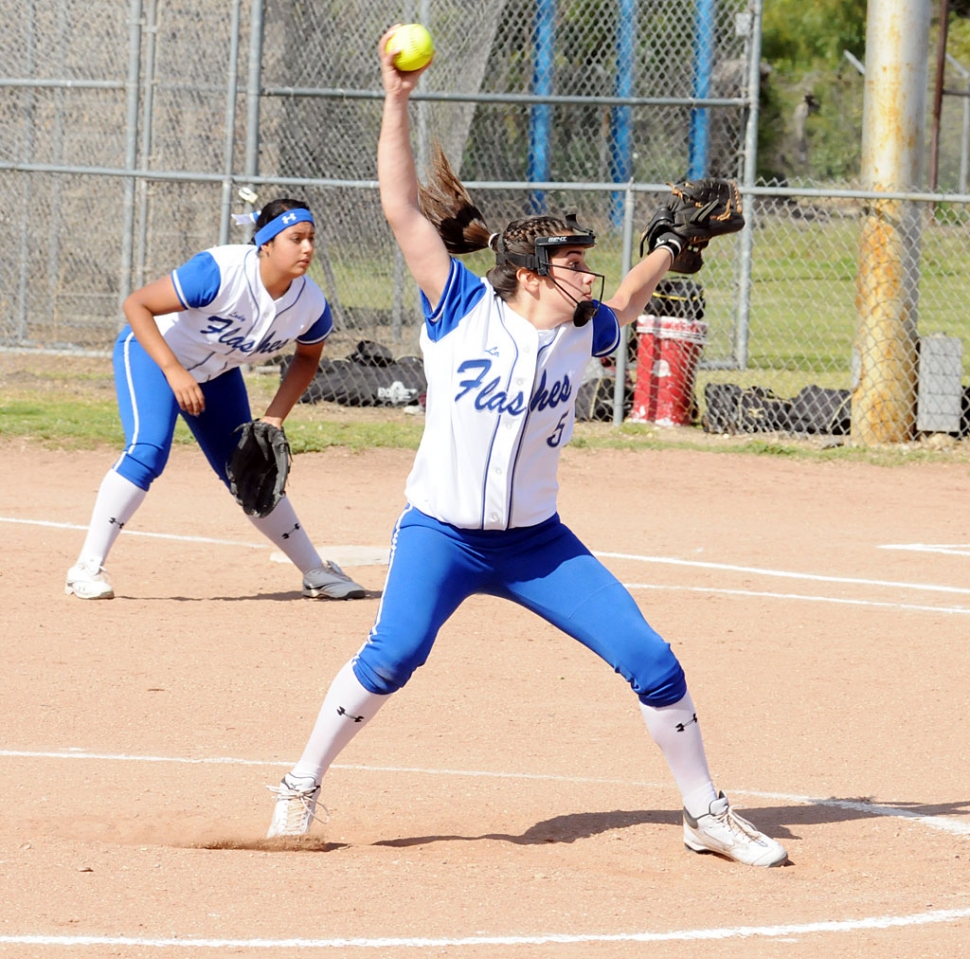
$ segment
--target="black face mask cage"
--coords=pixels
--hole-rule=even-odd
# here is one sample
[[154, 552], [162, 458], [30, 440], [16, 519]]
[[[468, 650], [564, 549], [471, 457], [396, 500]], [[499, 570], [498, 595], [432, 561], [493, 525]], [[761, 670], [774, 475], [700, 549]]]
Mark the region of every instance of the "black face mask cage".
[[[596, 238], [594, 232], [580, 227], [575, 212], [564, 217], [568, 227], [576, 232], [567, 234], [536, 237], [535, 242], [535, 255], [519, 254], [506, 252], [501, 236], [497, 238], [496, 265], [507, 262], [534, 272], [539, 276], [548, 276], [559, 289], [575, 303], [573, 319], [574, 326], [582, 327], [590, 321], [598, 309], [598, 303], [591, 300], [581, 301], [575, 299], [551, 274], [550, 255], [558, 249], [579, 247], [589, 248], [595, 245]], [[602, 299], [605, 276], [592, 271], [584, 271], [600, 279], [600, 299]]]
[[541, 276], [549, 276], [550, 260], [550, 255], [558, 249], [569, 247], [580, 247], [589, 248], [595, 245], [596, 238], [594, 233], [579, 226], [576, 213], [566, 215], [565, 219], [566, 225], [576, 232], [564, 235], [537, 237], [535, 241], [537, 267], [535, 271]]
[[535, 239], [535, 255], [505, 252], [501, 238], [499, 238], [497, 257], [497, 265], [507, 261], [518, 267], [522, 267], [535, 273], [540, 276], [548, 276], [550, 269], [550, 255], [558, 249], [569, 247], [579, 247], [588, 248], [594, 246], [596, 241], [596, 234], [579, 226], [576, 213], [571, 213], [564, 218], [566, 225], [575, 233], [551, 236], [542, 236]]

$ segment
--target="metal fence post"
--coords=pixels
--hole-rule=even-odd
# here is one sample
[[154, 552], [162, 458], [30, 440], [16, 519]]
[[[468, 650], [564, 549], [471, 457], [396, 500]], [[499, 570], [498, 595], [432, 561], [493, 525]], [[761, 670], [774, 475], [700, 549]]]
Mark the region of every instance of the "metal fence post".
[[[624, 419], [626, 376], [626, 355], [629, 336], [629, 325], [620, 328], [620, 341], [617, 349], [615, 373], [613, 419], [613, 425], [621, 425]], [[622, 268], [624, 275], [632, 268], [633, 226], [635, 210], [634, 195], [632, 188], [632, 182], [628, 182], [625, 193], [622, 238]]]
[[[621, 0], [617, 27], [616, 46], [617, 61], [614, 91], [617, 98], [630, 98], [634, 89], [634, 69], [635, 65], [634, 48], [636, 18], [635, 5], [631, 0]], [[632, 111], [630, 107], [613, 107], [610, 112], [610, 179], [619, 183], [628, 181], [632, 175], [633, 158]], [[620, 221], [624, 196], [618, 192], [610, 196], [610, 222], [615, 225]]]
[[[247, 117], [244, 174], [248, 177], [258, 176], [259, 164], [261, 73], [264, 19], [264, 9], [263, 0], [252, 0], [250, 18], [250, 38], [247, 89]], [[253, 189], [254, 184], [249, 181], [248, 186]]]
[[[17, 289], [17, 317], [15, 341], [18, 346], [26, 337], [28, 309], [28, 290], [30, 251], [30, 219], [28, 215], [30, 205], [29, 176], [23, 175], [19, 262]], [[27, 24], [26, 49], [25, 53], [27, 67], [31, 72], [35, 69], [37, 32], [35, 0], [30, 0], [28, 8], [24, 13]], [[34, 146], [35, 96], [32, 90], [27, 93], [27, 105], [24, 118], [24, 162], [30, 162]]]
[[[556, 0], [536, 0], [534, 31], [534, 54], [532, 76], [532, 92], [538, 96], [547, 96], [553, 94], [554, 84], [555, 37]], [[553, 117], [553, 107], [547, 103], [536, 103], [530, 109], [528, 171], [527, 180], [543, 182], [550, 179], [551, 162], [549, 152], [550, 131]], [[544, 191], [535, 190], [530, 199], [532, 213], [539, 214], [546, 212], [546, 196]]]
[[224, 148], [224, 168], [225, 178], [222, 189], [219, 235], [219, 245], [226, 244], [229, 240], [233, 184], [233, 166], [235, 135], [236, 103], [238, 84], [238, 66], [240, 39], [241, 0], [233, 0], [231, 19], [229, 63], [228, 67]]
[[[747, 29], [748, 70], [747, 97], [748, 101], [743, 160], [742, 183], [745, 188], [753, 187], [756, 180], [757, 154], [757, 137], [759, 117], [762, 0], [754, 0], [748, 23], [738, 22], [738, 29]], [[751, 305], [754, 219], [750, 208], [754, 198], [748, 193], [744, 203], [749, 209], [740, 239], [735, 343], [734, 352], [738, 369], [745, 370], [748, 364], [748, 345]]]
[[[55, 320], [59, 319], [59, 289], [58, 276], [61, 257], [61, 242], [59, 217], [52, 217], [49, 225], [47, 249], [47, 274], [48, 294]], [[51, 129], [52, 139], [52, 158], [60, 164], [64, 159], [65, 135], [70, 123], [66, 120], [65, 97], [65, 90], [59, 89], [54, 92], [54, 105]], [[58, 49], [63, 50], [71, 32], [68, 14], [63, 5], [58, 5], [56, 16], [56, 33]], [[51, 184], [51, 206], [53, 210], [61, 210], [64, 194], [63, 181], [59, 177]]]
[[[705, 100], [709, 95], [714, 61], [714, 28], [715, 6], [714, 0], [696, 0], [694, 26], [694, 97]], [[710, 159], [710, 121], [709, 110], [705, 107], [696, 107], [691, 110], [688, 167], [688, 178], [696, 179], [707, 175]]]
[[[428, 169], [431, 154], [430, 105], [427, 101], [417, 101], [417, 163], [420, 170]], [[417, 21], [425, 25], [430, 25], [430, 0], [420, 0]], [[413, 304], [414, 316], [419, 324], [423, 316], [422, 295], [420, 289], [415, 288]], [[401, 341], [403, 328], [401, 321], [404, 317], [400, 314], [397, 321], [392, 328], [392, 336], [396, 343]], [[427, 90], [428, 73], [420, 78], [418, 90]]]
[[[149, 0], [145, 29], [146, 37], [144, 64], [143, 99], [141, 142], [142, 165], [147, 169], [151, 167], [153, 128], [154, 93], [155, 89], [155, 65], [157, 34], [157, 0]], [[136, 289], [146, 282], [146, 269], [148, 234], [148, 199], [149, 183], [146, 178], [138, 182], [138, 239], [133, 271], [133, 284]]]
[[964, 194], [967, 190], [968, 176], [968, 146], [970, 146], [970, 71], [963, 64], [950, 54], [946, 53], [946, 61], [950, 63], [966, 83], [966, 95], [962, 97], [962, 129], [959, 172], [959, 191]]
[[[127, 96], [126, 143], [125, 169], [133, 173], [137, 167], [138, 139], [138, 112], [141, 71], [142, 0], [130, 0], [129, 13], [129, 56], [126, 88]], [[119, 285], [119, 309], [131, 290], [132, 275], [136, 177], [130, 176], [125, 178], [123, 204], [121, 258]]]

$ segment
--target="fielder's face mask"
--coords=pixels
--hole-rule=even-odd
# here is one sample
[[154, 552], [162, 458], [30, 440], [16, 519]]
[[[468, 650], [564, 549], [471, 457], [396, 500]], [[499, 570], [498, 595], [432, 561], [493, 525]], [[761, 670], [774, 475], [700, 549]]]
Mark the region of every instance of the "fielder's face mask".
[[578, 247], [590, 248], [595, 245], [596, 238], [594, 233], [579, 226], [575, 213], [565, 216], [565, 222], [574, 233], [550, 236], [540, 236], [535, 239], [535, 255], [509, 253], [505, 250], [501, 235], [498, 236], [496, 245], [497, 265], [508, 262], [536, 273], [540, 276], [548, 276], [559, 290], [575, 303], [573, 322], [578, 328], [586, 325], [596, 312], [602, 299], [605, 280], [604, 275], [587, 270], [576, 270], [598, 278], [600, 282], [599, 296], [591, 300], [579, 300], [560, 284], [550, 270], [552, 265], [549, 258], [559, 249]]

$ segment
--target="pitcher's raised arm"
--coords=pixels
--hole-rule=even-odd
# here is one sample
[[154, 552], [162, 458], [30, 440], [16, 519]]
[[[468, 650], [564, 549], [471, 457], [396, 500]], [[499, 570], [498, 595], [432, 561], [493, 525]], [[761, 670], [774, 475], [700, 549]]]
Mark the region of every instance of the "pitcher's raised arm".
[[419, 200], [419, 187], [410, 137], [409, 98], [426, 67], [419, 70], [403, 72], [393, 66], [394, 46], [387, 47], [394, 33], [393, 27], [381, 38], [379, 48], [385, 97], [377, 156], [378, 179], [383, 212], [390, 226], [412, 275], [433, 306], [438, 302], [450, 269], [450, 256], [434, 225], [423, 215]]

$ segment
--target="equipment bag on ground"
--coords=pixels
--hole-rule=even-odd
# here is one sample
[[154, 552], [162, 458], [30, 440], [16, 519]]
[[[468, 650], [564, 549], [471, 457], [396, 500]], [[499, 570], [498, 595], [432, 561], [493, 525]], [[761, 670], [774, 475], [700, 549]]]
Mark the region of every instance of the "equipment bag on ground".
[[731, 383], [707, 383], [704, 388], [705, 412], [702, 421], [704, 431], [712, 433], [756, 433], [777, 431], [814, 434], [847, 435], [851, 428], [851, 395], [849, 390], [830, 389], [812, 385], [805, 387], [792, 399], [779, 398], [772, 390], [757, 386], [744, 387]]

